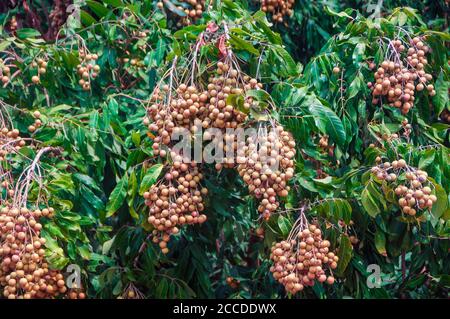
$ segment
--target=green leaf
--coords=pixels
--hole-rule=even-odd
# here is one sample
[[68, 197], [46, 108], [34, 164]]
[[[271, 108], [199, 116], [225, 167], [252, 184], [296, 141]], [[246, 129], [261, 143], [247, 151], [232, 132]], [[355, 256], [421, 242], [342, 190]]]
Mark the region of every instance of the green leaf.
[[352, 257], [353, 252], [353, 248], [350, 240], [348, 236], [342, 235], [340, 240], [338, 256], [339, 257], [338, 266], [336, 269], [336, 273], [339, 275], [343, 275], [343, 274], [349, 263]]
[[140, 186], [139, 193], [142, 196], [145, 192], [149, 190], [152, 185], [156, 182], [164, 166], [161, 164], [155, 164], [149, 169], [148, 169], [143, 178]]
[[232, 43], [234, 49], [247, 51], [257, 56], [260, 54], [258, 50], [249, 42], [233, 34], [230, 34], [231, 40], [230, 38], [230, 43]]
[[102, 18], [106, 16], [110, 12], [106, 7], [99, 3], [95, 1], [90, 0], [86, 0], [86, 3], [91, 10], [100, 18]]
[[295, 62], [293, 58], [291, 56], [283, 47], [279, 46], [276, 46], [272, 48], [274, 52], [278, 57], [280, 61], [283, 61], [286, 71], [288, 75], [296, 75], [297, 71], [297, 67]]
[[429, 178], [432, 182], [435, 188], [434, 192], [437, 198], [437, 202], [433, 204], [431, 212], [433, 216], [437, 219], [441, 217], [446, 210], [448, 205], [448, 200], [446, 192], [443, 187], [434, 181], [433, 179]]
[[428, 149], [430, 150], [426, 150], [420, 158], [418, 167], [423, 170], [424, 169], [433, 163], [435, 159], [435, 150], [433, 149]]
[[86, 260], [89, 260], [90, 258], [91, 253], [89, 247], [88, 247], [85, 245], [80, 245], [82, 246], [77, 246], [77, 249], [80, 254], [81, 257]]
[[94, 190], [101, 192], [101, 190], [100, 188], [92, 177], [80, 173], [76, 173], [72, 176], [80, 182]]
[[118, 209], [122, 206], [126, 197], [128, 185], [128, 176], [127, 174], [122, 177], [122, 178], [117, 184], [113, 191], [111, 192], [106, 208], [106, 217], [110, 217], [115, 214]]
[[379, 253], [383, 256], [387, 256], [386, 247], [386, 238], [384, 233], [379, 229], [377, 229], [377, 230], [375, 233], [375, 246], [378, 252]]
[[40, 37], [41, 36], [40, 32], [34, 29], [28, 28], [19, 28], [16, 33], [18, 38], [23, 39]]
[[168, 0], [163, 0], [164, 5], [172, 12], [177, 15], [181, 17], [185, 17], [186, 15], [186, 13], [182, 10], [181, 10], [170, 1]]
[[337, 115], [328, 107], [321, 103], [321, 101], [316, 98], [314, 98], [309, 101], [304, 103], [311, 102], [309, 109], [312, 115], [314, 115], [314, 119], [317, 126], [322, 132], [329, 135], [338, 145], [342, 146], [345, 144], [346, 136], [345, 130], [343, 125], [341, 121]]
[[367, 213], [372, 217], [376, 217], [377, 215], [381, 213], [381, 212], [378, 206], [366, 187], [362, 192], [361, 196], [362, 204]]
[[85, 10], [81, 10], [80, 12], [80, 16], [81, 22], [82, 22], [84, 26], [89, 26], [97, 22], [98, 21], [94, 18], [87, 12]]
[[292, 225], [289, 219], [283, 216], [279, 216], [278, 220], [277, 222], [283, 236], [286, 237], [290, 233], [292, 226]]
[[436, 94], [433, 98], [433, 104], [436, 110], [436, 114], [440, 114], [443, 110], [449, 107], [449, 81], [445, 81], [444, 78], [444, 71], [441, 71], [436, 81], [435, 86]]

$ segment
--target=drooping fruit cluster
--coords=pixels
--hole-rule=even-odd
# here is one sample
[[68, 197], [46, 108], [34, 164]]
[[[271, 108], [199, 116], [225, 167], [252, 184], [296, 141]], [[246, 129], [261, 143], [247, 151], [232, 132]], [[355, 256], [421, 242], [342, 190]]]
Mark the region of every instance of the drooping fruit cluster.
[[282, 197], [286, 197], [290, 188], [287, 184], [294, 174], [294, 164], [293, 159], [295, 155], [295, 142], [292, 136], [280, 125], [268, 126], [259, 127], [256, 138], [253, 136], [248, 137], [246, 141], [240, 143], [238, 157], [238, 172], [248, 186], [249, 191], [257, 198], [261, 200], [258, 210], [266, 220], [270, 218], [271, 214], [280, 206], [276, 196]]
[[[217, 69], [209, 78], [205, 89], [200, 88], [194, 83], [187, 84], [181, 83], [175, 88], [171, 88], [171, 85], [164, 84], [156, 88], [151, 98], [152, 104], [148, 109], [148, 118], [144, 118], [144, 124], [148, 126], [149, 130], [156, 133], [153, 146], [154, 154], [163, 157], [167, 155], [167, 151], [160, 148], [162, 144], [170, 147], [172, 134], [179, 133], [183, 128], [194, 134], [199, 129], [217, 128], [223, 132], [220, 140], [211, 140], [218, 145], [223, 145], [224, 155], [228, 151], [227, 147], [233, 147], [236, 151], [236, 135], [227, 133], [226, 128], [238, 128], [247, 118], [245, 111], [249, 111], [254, 101], [251, 96], [245, 96], [245, 92], [262, 88], [262, 84], [255, 79], [243, 74], [232, 67], [232, 62], [228, 59], [217, 63]], [[230, 94], [243, 97], [242, 110], [228, 102]], [[225, 165], [232, 168], [236, 162], [234, 158], [227, 159], [223, 158], [223, 163], [218, 163], [215, 167], [219, 170]], [[210, 140], [209, 132], [204, 132], [204, 140]]]
[[[238, 136], [234, 132], [226, 130], [240, 128], [247, 118], [247, 114], [251, 108], [255, 107], [253, 97], [247, 96], [246, 92], [253, 90], [258, 90], [262, 88], [262, 84], [255, 79], [243, 74], [234, 68], [230, 59], [227, 59], [223, 62], [219, 62], [216, 71], [209, 79], [207, 90], [209, 98], [208, 112], [208, 116], [202, 123], [203, 127], [211, 127], [222, 131], [222, 140], [212, 139], [213, 143], [222, 149], [224, 157], [216, 162], [216, 169], [220, 171], [223, 167], [232, 168], [236, 165], [236, 160], [235, 155], [238, 149], [237, 144]], [[229, 95], [244, 97], [240, 107], [229, 102]], [[211, 137], [205, 134], [204, 138], [207, 140]], [[230, 157], [226, 155], [234, 154]]]
[[206, 116], [207, 109], [206, 104], [208, 97], [207, 92], [200, 92], [195, 85], [180, 84], [173, 92], [168, 85], [163, 85], [161, 89], [157, 88], [154, 92], [152, 98], [153, 103], [148, 110], [148, 114], [153, 123], [149, 124], [149, 119], [144, 119], [144, 124], [148, 124], [149, 131], [156, 132], [153, 146], [154, 154], [164, 157], [167, 151], [161, 150], [161, 144], [170, 146], [172, 134], [177, 132], [184, 128], [191, 132], [191, 128], [194, 124], [195, 119], [202, 121]]
[[34, 84], [36, 84], [40, 83], [40, 76], [46, 73], [47, 69], [47, 63], [44, 59], [40, 58], [37, 58], [35, 62], [34, 60], [31, 64], [31, 66], [32, 68], [37, 70], [37, 75], [33, 75], [31, 79]]
[[[255, 136], [249, 139], [240, 140], [238, 131], [229, 130], [242, 128], [251, 110], [255, 110], [261, 106], [255, 98], [255, 91], [262, 89], [262, 84], [241, 72], [238, 60], [226, 46], [226, 35], [213, 35], [220, 28], [213, 24], [209, 24], [206, 32], [208, 36], [202, 33], [194, 46], [188, 61], [184, 64], [175, 58], [171, 67], [152, 94], [146, 116], [143, 121], [150, 131], [148, 135], [153, 139], [153, 154], [163, 158], [169, 155], [172, 161], [164, 178], [143, 195], [150, 210], [149, 223], [154, 225], [153, 240], [160, 245], [164, 253], [168, 252], [167, 243], [171, 235], [179, 232], [179, 225], [205, 222], [203, 198], [207, 193], [206, 188], [200, 189], [198, 184], [202, 178], [195, 161], [191, 160], [191, 149], [175, 150], [179, 140], [173, 139], [175, 133], [190, 133], [183, 136], [188, 145], [194, 144], [198, 137], [197, 133], [204, 133], [199, 139], [203, 147], [203, 141], [213, 144], [215, 168], [220, 171], [223, 167], [231, 168], [240, 163], [239, 172], [249, 186], [250, 192], [261, 200], [259, 211], [267, 218], [280, 206], [276, 196], [284, 197], [288, 195], [287, 181], [294, 175], [293, 158], [295, 154], [295, 144], [291, 136], [279, 125], [275, 125], [273, 132], [262, 134], [255, 140]], [[201, 47], [208, 41], [215, 41], [220, 53], [216, 68], [209, 66], [200, 74], [197, 60]], [[214, 129], [213, 133], [207, 129]], [[242, 154], [237, 154], [240, 149]]]
[[136, 71], [145, 67], [145, 65], [144, 61], [138, 58], [131, 58], [126, 57], [126, 58], [118, 59], [120, 60], [125, 64], [129, 63], [129, 66], [130, 68], [135, 70]]
[[[179, 0], [178, 3], [177, 9], [184, 12], [185, 16], [179, 18], [177, 23], [177, 27], [187, 26], [192, 24], [196, 22], [202, 15], [205, 9], [205, 0]], [[164, 6], [164, 2], [158, 2], [157, 5], [161, 10]]]
[[0, 270], [0, 284], [4, 287], [3, 296], [10, 299], [20, 299], [51, 298], [63, 294], [67, 291], [63, 275], [57, 271], [49, 269], [49, 266], [45, 260], [45, 252], [44, 247], [46, 240], [40, 234], [42, 227], [38, 220], [42, 217], [50, 217], [55, 214], [53, 208], [36, 209], [32, 210], [25, 207], [4, 206], [0, 210], [0, 237], [1, 241], [0, 252], [1, 259]]
[[80, 62], [77, 66], [77, 73], [79, 77], [79, 84], [85, 92], [91, 90], [91, 80], [96, 78], [100, 71], [100, 66], [96, 62], [98, 58], [98, 54], [86, 53], [84, 49], [80, 49], [79, 52]]
[[432, 184], [428, 180], [428, 176], [427, 172], [408, 166], [404, 159], [400, 159], [392, 162], [384, 162], [372, 168], [371, 171], [379, 180], [385, 180], [388, 182], [393, 182], [397, 181], [400, 175], [404, 174], [406, 179], [405, 183], [399, 183], [394, 190], [396, 195], [399, 196], [398, 203], [403, 213], [414, 217], [419, 211], [427, 210], [431, 210], [433, 204], [437, 201], [437, 197], [432, 192]]
[[[389, 47], [391, 54], [389, 58], [385, 59], [375, 73], [375, 83], [368, 82], [368, 86], [372, 91], [373, 98], [372, 103], [377, 104], [385, 97], [389, 105], [400, 109], [403, 114], [407, 114], [414, 104], [416, 90], [420, 92], [426, 88], [430, 96], [434, 96], [436, 93], [432, 84], [427, 84], [427, 82], [432, 80], [432, 74], [426, 73], [425, 68], [428, 62], [425, 56], [430, 49], [422, 41], [421, 37], [416, 37], [410, 40], [410, 47], [407, 48], [399, 38], [389, 42]], [[406, 50], [406, 59], [404, 53]]]
[[3, 84], [7, 84], [10, 80], [11, 76], [11, 70], [9, 66], [5, 64], [3, 59], [0, 59], [0, 77]]
[[261, 0], [261, 10], [268, 13], [272, 14], [272, 18], [275, 22], [282, 23], [286, 17], [291, 16], [293, 12], [293, 8], [295, 4], [295, 0]]
[[292, 230], [288, 239], [277, 243], [272, 246], [270, 257], [274, 264], [270, 269], [275, 279], [285, 287], [286, 291], [292, 294], [302, 291], [305, 287], [314, 285], [316, 281], [323, 283], [334, 284], [335, 278], [329, 272], [337, 267], [338, 257], [335, 253], [330, 251], [330, 241], [322, 239], [322, 231], [315, 225], [307, 225], [306, 218], [302, 215], [303, 222]]
[[20, 137], [20, 133], [18, 129], [8, 129], [7, 127], [3, 127], [0, 131], [0, 162], [5, 160], [7, 155], [13, 152], [17, 152], [26, 144], [24, 140]]
[[163, 253], [168, 253], [167, 243], [171, 235], [179, 233], [179, 227], [188, 224], [196, 224], [205, 222], [207, 217], [202, 213], [204, 209], [203, 196], [207, 194], [207, 189], [201, 187], [200, 182], [203, 177], [195, 163], [189, 164], [176, 161], [169, 169], [162, 180], [152, 186], [150, 190], [144, 194], [145, 201], [146, 205], [150, 207], [150, 214], [147, 221], [155, 227], [153, 241], [159, 245]]
[[[208, 110], [209, 112], [209, 119], [212, 127], [221, 129], [228, 128], [236, 128], [247, 119], [247, 114], [241, 111], [249, 111], [253, 102], [253, 98], [245, 95], [245, 92], [262, 88], [262, 84], [255, 79], [241, 73], [232, 66], [231, 61], [225, 59], [225, 62], [219, 62], [214, 75], [209, 78], [208, 90], [209, 102]], [[227, 99], [230, 94], [245, 96], [245, 100], [243, 104], [243, 110], [238, 109], [229, 103], [227, 103]]]
[[78, 288], [76, 284], [72, 284], [74, 285], [68, 290], [66, 294], [68, 299], [86, 299], [86, 294], [83, 288], [82, 287]]
[[36, 130], [42, 126], [42, 122], [40, 118], [41, 118], [41, 113], [39, 111], [35, 111], [34, 113], [33, 111], [33, 116], [35, 120], [33, 124], [28, 127], [28, 131], [31, 133], [35, 132]]

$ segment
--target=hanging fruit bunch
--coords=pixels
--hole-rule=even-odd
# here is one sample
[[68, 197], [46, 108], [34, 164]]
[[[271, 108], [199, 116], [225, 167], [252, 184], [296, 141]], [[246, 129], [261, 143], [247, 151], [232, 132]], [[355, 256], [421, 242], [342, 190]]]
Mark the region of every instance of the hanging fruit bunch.
[[271, 14], [274, 21], [278, 23], [281, 23], [285, 21], [285, 19], [293, 14], [293, 8], [295, 4], [295, 0], [261, 0], [261, 10]]
[[19, 130], [14, 128], [10, 128], [12, 125], [10, 121], [8, 110], [8, 105], [0, 101], [0, 167], [3, 167], [3, 165], [7, 160], [8, 155], [19, 151], [22, 147], [26, 145], [25, 140], [21, 138]]
[[[208, 113], [208, 117], [204, 120], [203, 125], [211, 128], [220, 129], [222, 133], [223, 141], [212, 141], [217, 144], [222, 142], [223, 146], [221, 148], [224, 155], [236, 154], [238, 135], [226, 129], [235, 129], [243, 126], [244, 122], [247, 120], [250, 109], [258, 107], [252, 96], [246, 94], [252, 90], [258, 90], [262, 89], [262, 85], [256, 79], [244, 74], [240, 69], [236, 59], [231, 50], [232, 49], [228, 49], [224, 59], [217, 64], [217, 69], [209, 79], [207, 90], [209, 98]], [[224, 156], [222, 161], [216, 163], [216, 169], [220, 171], [223, 167], [230, 168], [236, 167], [236, 157]], [[237, 100], [241, 97], [242, 104], [233, 105], [228, 98], [232, 96]]]
[[[399, 197], [398, 203], [403, 213], [412, 216], [414, 216], [420, 212], [432, 209], [433, 205], [437, 201], [437, 197], [433, 193], [433, 184], [428, 181], [428, 176], [427, 172], [415, 168], [408, 165], [404, 159], [394, 160], [392, 163], [386, 161], [372, 168], [371, 172], [377, 179], [391, 183], [395, 183], [396, 186], [394, 190], [395, 194]], [[397, 180], [405, 180], [405, 182], [396, 183]]]
[[[157, 2], [157, 7], [162, 10], [165, 6], [172, 12], [178, 16], [177, 20], [177, 27], [181, 27], [186, 26], [193, 24], [202, 17], [202, 15], [205, 10], [205, 0], [179, 0], [177, 7], [172, 3], [168, 1]], [[184, 14], [184, 16], [180, 16], [180, 12]]]
[[289, 235], [287, 239], [272, 245], [270, 258], [274, 262], [270, 269], [274, 278], [284, 286], [288, 293], [295, 294], [303, 290], [308, 286], [313, 287], [316, 281], [332, 285], [336, 281], [331, 271], [337, 267], [337, 263], [339, 259], [334, 252], [330, 251], [330, 241], [322, 239], [322, 231], [315, 225], [309, 223], [302, 209], [300, 215]]
[[[179, 150], [175, 147], [178, 142], [173, 136], [185, 133], [188, 145], [194, 144], [195, 133], [202, 132], [202, 141], [211, 142], [220, 155], [214, 157], [215, 166], [217, 170], [234, 167], [238, 164], [237, 170], [249, 187], [250, 193], [261, 200], [258, 210], [267, 220], [279, 206], [278, 197], [287, 197], [289, 189], [288, 182], [294, 175], [293, 160], [295, 153], [295, 143], [292, 137], [281, 125], [274, 122], [261, 124], [256, 135], [241, 141], [238, 131], [232, 129], [244, 129], [251, 110], [258, 110], [259, 104], [252, 93], [262, 89], [262, 84], [242, 72], [238, 61], [231, 48], [227, 46], [228, 33], [227, 28], [221, 34], [217, 25], [209, 24], [206, 31], [200, 35], [191, 50], [188, 60], [176, 57], [171, 67], [153, 92], [144, 122], [150, 131], [149, 136], [153, 137], [153, 154], [169, 161], [164, 178], [154, 185], [144, 195], [147, 204], [150, 208], [148, 222], [154, 226], [153, 239], [161, 248], [164, 254], [168, 252], [167, 243], [171, 235], [178, 233], [180, 225], [202, 223], [206, 220], [203, 198], [207, 193], [207, 189], [200, 186], [203, 175], [195, 161], [204, 161], [203, 154], [201, 158], [192, 160], [191, 148]], [[208, 66], [201, 75], [198, 58], [201, 46], [212, 45], [218, 47], [219, 55], [216, 61], [208, 61]], [[208, 129], [214, 129], [214, 139]]]
[[97, 77], [100, 71], [100, 66], [96, 62], [98, 58], [98, 54], [94, 53], [92, 54], [87, 51], [87, 48], [80, 48], [79, 53], [80, 62], [77, 66], [77, 73], [79, 77], [79, 84], [85, 92], [91, 90], [91, 81]]
[[63, 276], [59, 271], [50, 269], [45, 259], [45, 251], [44, 247], [46, 240], [41, 235], [42, 225], [39, 220], [43, 217], [50, 218], [54, 216], [55, 210], [51, 207], [44, 207], [42, 199], [37, 199], [36, 203], [31, 204], [28, 200], [28, 195], [34, 182], [41, 186], [41, 177], [38, 163], [42, 155], [47, 152], [54, 151], [51, 147], [40, 149], [33, 161], [23, 172], [14, 186], [15, 192], [0, 203], [0, 254], [1, 258], [0, 269], [0, 285], [4, 287], [3, 296], [10, 299], [52, 298], [65, 293], [67, 290]]
[[68, 299], [86, 299], [86, 294], [83, 288], [81, 287], [77, 287], [76, 283], [75, 285], [74, 283], [73, 286], [68, 290], [66, 294]]
[[46, 61], [42, 58], [37, 58], [35, 62], [34, 60], [31, 64], [31, 68], [35, 70], [36, 70], [37, 75], [33, 75], [31, 79], [34, 84], [36, 84], [40, 83], [40, 76], [46, 74], [47, 70], [47, 61]]
[[[144, 124], [148, 125], [149, 130], [156, 133], [153, 146], [154, 154], [164, 157], [167, 153], [166, 149], [161, 151], [161, 143], [170, 147], [172, 134], [178, 134], [183, 128], [194, 134], [199, 129], [217, 128], [221, 130], [223, 137], [222, 141], [213, 141], [213, 143], [220, 143], [224, 141], [235, 141], [236, 137], [233, 133], [228, 134], [226, 128], [239, 128], [247, 118], [247, 114], [254, 102], [253, 97], [245, 95], [248, 91], [262, 88], [262, 84], [255, 79], [243, 74], [238, 67], [237, 60], [229, 50], [223, 60], [217, 63], [217, 69], [209, 75], [207, 85], [194, 81], [195, 74], [189, 73], [180, 80], [174, 78], [176, 59], [169, 73], [168, 83], [158, 86], [152, 96], [152, 104], [148, 110], [149, 117], [144, 120]], [[242, 97], [242, 109], [227, 101], [230, 95]], [[219, 171], [224, 166], [233, 168], [235, 161], [233, 157], [228, 164], [225, 158], [222, 162], [217, 163], [216, 167]], [[194, 70], [197, 62], [193, 59], [187, 69]], [[209, 133], [205, 131], [204, 139], [209, 140]], [[223, 145], [224, 154], [228, 151], [227, 146]], [[234, 149], [236, 145], [228, 142]]]
[[11, 56], [7, 56], [3, 58], [0, 58], [0, 78], [2, 83], [4, 87], [10, 82], [12, 78], [11, 73], [11, 68], [12, 68], [16, 67], [14, 63], [14, 58]]
[[382, 103], [384, 97], [389, 105], [401, 110], [402, 114], [407, 114], [414, 105], [416, 91], [422, 91], [426, 89], [430, 96], [434, 96], [436, 92], [433, 85], [427, 83], [432, 80], [432, 74], [426, 73], [425, 68], [428, 63], [425, 55], [431, 50], [424, 42], [426, 37], [413, 37], [408, 43], [399, 38], [392, 40], [388, 40], [388, 48], [385, 59], [374, 74], [375, 83], [369, 82], [368, 86], [372, 91], [373, 98], [371, 103], [376, 104]]
[[41, 118], [41, 113], [38, 111], [34, 111], [33, 114], [34, 119], [34, 123], [29, 126], [28, 129], [29, 132], [32, 133], [34, 132], [42, 126], [42, 122], [40, 118]]
[[295, 142], [291, 134], [284, 130], [282, 126], [274, 122], [269, 124], [263, 123], [259, 123], [256, 137], [249, 137], [246, 141], [241, 143], [238, 148], [242, 151], [243, 156], [239, 158], [238, 172], [248, 186], [250, 193], [261, 200], [258, 210], [262, 215], [264, 219], [268, 220], [273, 212], [280, 206], [277, 197], [287, 197], [290, 188], [287, 184], [294, 174], [294, 170]]
[[200, 224], [206, 221], [207, 217], [203, 214], [204, 206], [202, 197], [208, 193], [207, 189], [201, 187], [200, 182], [203, 177], [195, 163], [187, 164], [175, 160], [165, 175], [157, 184], [152, 186], [148, 192], [144, 193], [145, 203], [150, 208], [148, 222], [154, 226], [153, 237], [153, 242], [158, 243], [163, 253], [168, 253], [167, 243], [171, 235], [179, 233], [179, 227], [185, 225]]

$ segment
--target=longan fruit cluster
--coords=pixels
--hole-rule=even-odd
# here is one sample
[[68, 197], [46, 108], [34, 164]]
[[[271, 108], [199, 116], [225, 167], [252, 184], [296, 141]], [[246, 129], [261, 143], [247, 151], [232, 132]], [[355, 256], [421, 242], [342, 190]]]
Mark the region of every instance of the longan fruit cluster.
[[5, 65], [3, 59], [0, 59], [0, 63], [1, 67], [0, 70], [1, 74], [1, 77], [0, 77], [3, 84], [7, 84], [10, 80], [11, 76], [11, 70], [9, 66]]
[[[180, 5], [177, 6], [178, 10], [182, 11], [187, 15], [180, 18], [177, 23], [177, 27], [187, 26], [192, 24], [202, 17], [202, 15], [205, 9], [205, 0], [179, 0]], [[163, 2], [158, 2], [157, 7], [161, 9], [165, 6]]]
[[123, 64], [129, 63], [129, 67], [130, 67], [135, 70], [137, 70], [145, 67], [145, 64], [143, 60], [136, 58], [132, 58], [127, 57], [123, 58], [118, 58], [117, 61], [120, 62], [125, 63]]
[[[246, 113], [227, 103], [227, 99], [230, 94], [241, 95], [245, 95], [246, 91], [261, 89], [263, 85], [257, 81], [257, 80], [246, 75], [242, 75], [239, 71], [235, 69], [228, 63], [218, 62], [215, 74], [209, 78], [209, 83], [207, 87], [208, 95], [210, 97], [208, 110], [209, 112], [209, 118], [212, 127], [223, 129], [228, 128], [236, 128], [247, 119]], [[242, 107], [246, 111], [250, 110], [254, 99], [250, 97], [246, 97]]]
[[148, 36], [149, 32], [150, 31], [145, 30], [141, 30], [139, 31], [133, 30], [132, 33], [132, 35], [137, 37], [140, 38], [144, 38]]
[[433, 205], [437, 200], [436, 196], [432, 194], [432, 190], [429, 185], [427, 172], [408, 166], [404, 159], [392, 161], [392, 163], [386, 162], [372, 168], [372, 172], [378, 179], [390, 182], [395, 182], [400, 174], [405, 173], [406, 180], [405, 184], [401, 183], [394, 189], [395, 193], [399, 198], [398, 203], [403, 213], [414, 217], [419, 211], [427, 210], [425, 209], [431, 210]]
[[44, 59], [40, 58], [37, 58], [35, 62], [34, 60], [31, 64], [31, 67], [35, 69], [37, 69], [37, 75], [32, 76], [32, 78], [31, 79], [34, 84], [36, 84], [40, 83], [40, 79], [41, 75], [45, 74], [47, 70], [47, 63]]
[[40, 118], [41, 118], [41, 113], [39, 111], [35, 111], [34, 113], [33, 111], [33, 116], [35, 120], [33, 124], [28, 127], [28, 131], [31, 133], [35, 132], [36, 130], [42, 126], [42, 122]]
[[[432, 84], [427, 84], [427, 82], [432, 80], [432, 75], [426, 72], [424, 69], [428, 62], [425, 56], [430, 49], [422, 41], [420, 37], [415, 37], [410, 42], [411, 46], [407, 49], [400, 39], [391, 41], [392, 49], [394, 52], [394, 56], [393, 60], [387, 59], [383, 61], [375, 73], [375, 83], [368, 82], [368, 87], [371, 88], [373, 97], [372, 103], [377, 105], [382, 97], [386, 97], [389, 105], [400, 109], [403, 114], [407, 114], [414, 104], [415, 98], [415, 91], [422, 91], [426, 88], [430, 96], [434, 96], [436, 93]], [[406, 51], [406, 59], [401, 58], [403, 51]]]
[[66, 293], [67, 290], [64, 279], [62, 274], [57, 271], [49, 269], [49, 266], [44, 257], [45, 253], [44, 246], [46, 242], [45, 238], [39, 236], [43, 225], [37, 221], [42, 217], [52, 217], [54, 214], [54, 208], [48, 208], [31, 210], [24, 207], [20, 208], [16, 207], [2, 207], [0, 210], [0, 254], [1, 258], [0, 269], [0, 285], [4, 287], [3, 296], [9, 299], [22, 299], [51, 298]]
[[294, 294], [301, 291], [308, 286], [314, 286], [315, 281], [332, 285], [336, 279], [331, 275], [327, 275], [326, 270], [335, 269], [339, 258], [334, 253], [330, 251], [330, 241], [322, 239], [322, 232], [316, 225], [308, 225], [310, 226], [300, 231], [292, 239], [279, 242], [272, 246], [270, 257], [274, 264], [270, 269], [274, 278], [284, 286], [287, 292]]
[[287, 184], [294, 174], [295, 141], [289, 132], [285, 131], [281, 125], [278, 125], [264, 134], [258, 135], [257, 138], [253, 137], [249, 137], [245, 143], [241, 143], [239, 147], [240, 152], [238, 158], [238, 172], [248, 186], [249, 191], [257, 198], [261, 200], [258, 210], [267, 221], [273, 212], [280, 206], [276, 196], [282, 197], [286, 197], [290, 188]]
[[291, 16], [293, 12], [293, 8], [295, 4], [295, 0], [261, 0], [261, 10], [268, 13], [272, 14], [272, 18], [275, 22], [282, 23], [285, 17]]
[[[167, 152], [161, 149], [161, 144], [170, 145], [172, 134], [181, 128], [187, 129], [194, 134], [200, 124], [203, 129], [220, 128], [225, 135], [225, 141], [235, 141], [235, 135], [227, 136], [226, 128], [237, 128], [246, 120], [247, 115], [236, 107], [226, 102], [229, 94], [243, 95], [249, 90], [262, 88], [262, 84], [246, 75], [242, 76], [239, 72], [231, 67], [229, 63], [218, 62], [216, 71], [210, 76], [205, 90], [200, 89], [194, 84], [188, 85], [183, 83], [173, 90], [166, 84], [156, 88], [151, 97], [152, 104], [147, 111], [148, 117], [144, 119], [144, 124], [148, 126], [149, 130], [157, 133], [154, 139], [153, 149], [155, 155], [166, 156]], [[253, 102], [253, 97], [244, 97], [243, 109], [249, 110]], [[235, 159], [231, 159], [233, 163], [224, 163], [229, 167], [233, 166]], [[218, 162], [217, 169], [221, 169], [223, 165]], [[204, 138], [209, 139], [206, 132]], [[226, 145], [223, 145], [224, 151], [226, 151]], [[223, 141], [216, 141], [212, 142], [223, 143]], [[235, 148], [236, 144], [230, 143]]]
[[[161, 89], [157, 88], [152, 95], [153, 104], [148, 108], [147, 113], [149, 117], [144, 118], [144, 125], [147, 125], [149, 130], [156, 133], [152, 146], [154, 154], [164, 158], [167, 154], [167, 150], [161, 147], [163, 145], [170, 146], [172, 135], [185, 129], [193, 133], [195, 128], [194, 122], [197, 120], [201, 122], [206, 116], [207, 109], [206, 104], [208, 98], [205, 92], [200, 93], [198, 89], [193, 85], [188, 86], [184, 84], [180, 84], [178, 88], [173, 92], [169, 92], [169, 85], [163, 85]], [[171, 100], [167, 99], [170, 94]], [[153, 121], [151, 124], [150, 119]]]
[[[208, 117], [203, 122], [203, 127], [211, 127], [221, 129], [223, 138], [222, 140], [214, 139], [211, 141], [222, 148], [224, 156], [228, 153], [235, 154], [237, 150], [237, 135], [226, 131], [230, 128], [235, 129], [241, 127], [247, 118], [247, 114], [254, 104], [254, 99], [250, 96], [244, 94], [250, 90], [257, 90], [262, 88], [262, 84], [255, 79], [246, 75], [242, 75], [239, 71], [232, 67], [229, 61], [218, 63], [215, 73], [209, 78], [209, 82], [207, 88], [208, 95], [210, 96], [208, 109], [209, 113]], [[236, 163], [235, 157], [229, 158], [224, 157], [221, 162], [216, 163], [216, 169], [220, 170], [224, 167], [233, 168]], [[230, 94], [243, 96], [244, 98], [242, 105], [242, 109], [227, 102], [228, 98]], [[205, 135], [205, 139], [209, 139], [209, 136]]]
[[68, 299], [86, 299], [86, 294], [83, 288], [78, 288], [76, 284], [75, 284], [67, 291], [66, 295]]
[[[201, 121], [206, 117], [208, 96], [206, 92], [199, 92], [198, 88], [194, 85], [180, 84], [178, 88], [173, 92], [169, 92], [170, 89], [168, 85], [163, 85], [161, 89], [157, 88], [153, 94], [151, 99], [156, 102], [148, 108], [148, 114], [153, 123], [149, 124], [149, 119], [144, 119], [144, 124], [148, 124], [149, 131], [157, 132], [157, 136], [154, 140], [153, 148], [156, 156], [158, 153], [160, 143], [169, 145], [171, 141], [171, 136], [178, 128], [184, 128], [190, 131], [194, 120], [198, 119]], [[167, 95], [172, 95], [169, 102]]]
[[203, 176], [195, 163], [188, 164], [175, 161], [165, 175], [163, 179], [151, 187], [149, 191], [144, 193], [145, 204], [150, 207], [149, 213], [148, 222], [155, 227], [153, 234], [153, 241], [159, 245], [163, 253], [168, 253], [167, 243], [171, 235], [179, 233], [179, 227], [188, 224], [200, 224], [206, 221], [207, 217], [203, 214], [204, 208], [203, 198], [208, 192], [206, 188], [202, 188], [200, 184]]
[[91, 90], [91, 80], [97, 77], [101, 69], [100, 67], [96, 62], [98, 59], [98, 54], [85, 53], [84, 49], [80, 49], [79, 54], [81, 61], [77, 66], [77, 73], [79, 77], [79, 84], [85, 92]]
[[3, 127], [0, 131], [0, 162], [6, 160], [7, 155], [12, 152], [16, 152], [26, 145], [26, 142], [20, 137], [20, 133], [18, 129], [8, 129], [7, 127]]

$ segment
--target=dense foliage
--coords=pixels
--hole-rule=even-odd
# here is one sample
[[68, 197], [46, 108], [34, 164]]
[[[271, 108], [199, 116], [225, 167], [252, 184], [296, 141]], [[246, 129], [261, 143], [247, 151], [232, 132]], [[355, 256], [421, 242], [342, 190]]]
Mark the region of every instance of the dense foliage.
[[[5, 1], [0, 4], [0, 182], [0, 281], [4, 297], [137, 298], [447, 298], [450, 286], [449, 124], [448, 1], [386, 1], [380, 6], [369, 6], [366, 1], [288, 1], [293, 7], [280, 13], [264, 1], [136, 1], [132, 0], [84, 1], [78, 11], [77, 1]], [[209, 163], [188, 170], [190, 176], [165, 156], [167, 143], [159, 137], [169, 120], [162, 111], [172, 96], [198, 107], [170, 120], [191, 129], [196, 118], [206, 126], [275, 127], [282, 137], [284, 167], [268, 181], [272, 188], [259, 187], [260, 177], [248, 161], [233, 168]], [[198, 212], [193, 221], [179, 222], [181, 215], [161, 227], [156, 203], [172, 184], [162, 187], [175, 168], [179, 192], [186, 181], [198, 181], [183, 187], [191, 188]], [[231, 93], [220, 97], [232, 119], [221, 122], [223, 109], [210, 108], [226, 73]], [[69, 264], [81, 267], [81, 287], [62, 287], [61, 274], [70, 275]]]

